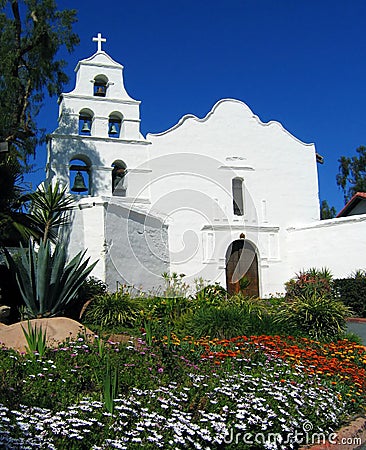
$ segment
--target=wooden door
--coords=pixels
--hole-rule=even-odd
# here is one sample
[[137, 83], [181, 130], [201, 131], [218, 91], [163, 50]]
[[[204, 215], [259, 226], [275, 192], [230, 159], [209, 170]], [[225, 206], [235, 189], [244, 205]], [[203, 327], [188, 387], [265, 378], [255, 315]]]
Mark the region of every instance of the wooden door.
[[259, 297], [258, 263], [258, 259], [254, 245], [242, 239], [233, 242], [228, 249], [228, 255], [226, 267], [226, 277], [228, 294], [232, 295], [241, 292], [247, 296]]

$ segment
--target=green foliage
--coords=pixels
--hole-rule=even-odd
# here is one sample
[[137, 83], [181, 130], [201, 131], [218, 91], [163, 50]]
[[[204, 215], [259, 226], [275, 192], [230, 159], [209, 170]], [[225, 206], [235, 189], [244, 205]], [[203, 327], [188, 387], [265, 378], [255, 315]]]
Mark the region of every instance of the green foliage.
[[118, 395], [118, 389], [119, 377], [117, 367], [112, 368], [109, 359], [107, 358], [105, 374], [104, 372], [102, 380], [103, 388], [103, 400], [106, 410], [111, 414], [113, 414], [115, 405], [115, 400]]
[[107, 294], [107, 287], [106, 283], [100, 280], [95, 277], [91, 276], [86, 279], [81, 286], [78, 295], [79, 300], [83, 303], [94, 298], [99, 295]]
[[301, 271], [292, 279], [285, 284], [286, 293], [286, 297], [291, 299], [292, 298], [300, 296], [310, 296], [317, 293], [318, 295], [332, 297], [332, 276], [330, 272], [327, 268], [318, 269], [314, 268], [309, 268], [311, 269]]
[[[0, 404], [1, 409], [0, 426], [9, 432], [2, 435], [4, 448], [36, 447], [79, 450], [97, 448], [126, 447], [130, 449], [170, 448], [172, 440], [179, 441], [180, 448], [192, 448], [192, 439], [200, 447], [246, 449], [254, 447], [235, 442], [223, 443], [225, 429], [239, 429], [245, 413], [248, 434], [262, 433], [266, 436], [282, 436], [284, 440], [290, 433], [300, 432], [304, 416], [312, 423], [314, 432], [331, 432], [345, 417], [363, 410], [365, 395], [364, 385], [354, 387], [357, 370], [363, 371], [365, 354], [359, 347], [338, 342], [329, 347], [307, 340], [287, 339], [267, 339], [263, 335], [262, 339], [235, 339], [221, 343], [183, 341], [169, 347], [161, 343], [154, 343], [151, 348], [135, 337], [125, 344], [95, 341], [87, 342], [80, 337], [74, 341], [68, 340], [55, 349], [48, 349], [44, 358], [33, 358], [0, 348]], [[338, 361], [337, 368], [331, 374], [315, 366], [318, 356], [328, 355], [337, 349], [333, 360]], [[269, 429], [261, 430], [263, 423], [268, 424]], [[290, 353], [288, 358], [282, 356], [288, 349]], [[300, 349], [303, 359], [297, 360]], [[217, 434], [220, 422], [221, 435]], [[192, 435], [192, 428], [198, 432]], [[219, 435], [221, 443], [216, 444]]]
[[23, 174], [31, 170], [28, 161], [30, 156], [35, 154], [36, 145], [44, 140], [43, 132], [37, 129], [35, 120], [43, 101], [45, 90], [49, 95], [60, 94], [63, 84], [69, 80], [64, 71], [65, 61], [58, 59], [56, 54], [64, 47], [71, 52], [80, 39], [71, 30], [76, 19], [74, 10], [58, 11], [54, 0], [24, 0], [20, 2], [16, 0], [2, 0], [0, 6], [0, 142], [5, 141], [9, 143], [9, 153], [0, 153], [0, 245], [11, 247], [28, 241], [29, 235], [39, 239], [43, 232], [36, 227], [36, 215], [27, 214], [25, 204], [29, 200], [21, 186]]
[[251, 282], [248, 278], [244, 276], [239, 281], [240, 290], [244, 291], [246, 289], [250, 286]]
[[194, 297], [197, 305], [207, 304], [210, 305], [219, 305], [227, 299], [227, 291], [220, 284], [216, 283], [214, 284], [209, 284], [203, 287], [201, 286], [197, 291]]
[[344, 333], [339, 335], [338, 339], [343, 340], [347, 340], [361, 346], [364, 346], [362, 339], [360, 336], [352, 332], [346, 332]]
[[276, 322], [283, 324], [290, 329], [294, 335], [298, 334], [310, 337], [310, 338], [320, 340], [333, 338], [344, 332], [346, 325], [346, 318], [352, 314], [351, 309], [338, 300], [335, 300], [326, 294], [319, 294], [315, 291], [311, 291], [295, 297], [282, 305], [277, 314]]
[[[13, 183], [13, 193], [8, 192], [2, 203], [0, 200], [0, 230], [3, 236], [0, 240], [0, 245], [7, 246], [18, 246], [19, 242], [27, 242], [31, 237], [38, 241], [50, 239], [53, 243], [57, 242], [58, 238], [59, 229], [69, 223], [69, 212], [73, 209], [74, 199], [72, 195], [67, 194], [67, 187], [61, 187], [58, 181], [54, 186], [50, 185], [46, 186], [43, 183], [35, 192], [26, 194], [23, 191], [17, 184], [16, 177], [11, 176], [7, 183], [10, 191], [10, 187]], [[0, 177], [3, 168], [4, 173], [10, 169], [10, 165], [0, 164]]]
[[235, 307], [229, 307], [219, 308], [212, 306], [199, 308], [191, 318], [188, 324], [188, 329], [192, 335], [198, 338], [207, 336], [211, 338], [218, 338], [222, 339], [231, 337], [242, 334], [246, 327], [246, 321], [242, 314], [241, 308]]
[[22, 325], [22, 329], [27, 342], [27, 352], [32, 358], [36, 355], [41, 358], [43, 357], [45, 353], [47, 348], [46, 341], [46, 332], [42, 330], [42, 325], [38, 330], [36, 325], [33, 327], [30, 321], [28, 319], [28, 326], [27, 324], [28, 332]]
[[37, 253], [33, 243], [30, 241], [27, 249], [21, 247], [19, 251], [20, 259], [16, 261], [7, 251], [5, 253], [8, 265], [16, 274], [17, 282], [26, 307], [26, 314], [28, 318], [45, 317], [53, 317], [62, 314], [67, 304], [76, 297], [80, 286], [94, 268], [96, 262], [88, 266], [89, 258], [84, 261], [85, 252], [78, 253], [72, 260], [67, 263], [67, 251], [65, 246], [61, 244], [57, 244], [52, 254], [50, 241], [45, 242], [41, 241]]
[[192, 310], [193, 303], [191, 298], [185, 297], [169, 297], [156, 296], [152, 297], [148, 297], [143, 300], [143, 314], [144, 318], [172, 324], [186, 313]]
[[98, 295], [93, 299], [87, 307], [83, 319], [85, 322], [91, 325], [97, 325], [110, 328], [117, 327], [133, 327], [140, 319], [140, 312], [141, 306], [137, 299], [133, 299], [128, 291], [123, 287], [116, 292]]
[[184, 316], [185, 321], [180, 330], [175, 327], [174, 330], [180, 332], [179, 334], [186, 334], [198, 337], [223, 338], [228, 339], [235, 336], [240, 335], [281, 334], [285, 334], [288, 328], [287, 325], [280, 324], [274, 320], [278, 307], [273, 306], [270, 302], [266, 300], [248, 297], [240, 293], [227, 298], [224, 302], [217, 305], [203, 305], [195, 310], [189, 315]]
[[347, 203], [354, 194], [358, 192], [366, 192], [366, 146], [361, 146], [356, 149], [357, 155], [352, 157], [347, 157], [343, 156], [337, 161], [340, 163], [339, 168], [339, 173], [336, 177], [337, 184], [343, 191], [345, 204]]
[[0, 242], [0, 246], [17, 247], [20, 241], [25, 242], [26, 231], [31, 226], [28, 215], [24, 213], [23, 207], [24, 189], [21, 185], [22, 181], [21, 166], [15, 154], [0, 153]]
[[320, 212], [320, 216], [321, 220], [331, 219], [335, 217], [336, 217], [336, 209], [332, 206], [331, 208], [328, 204], [326, 200], [323, 200], [321, 203]]
[[99, 295], [107, 294], [107, 285], [102, 281], [94, 277], [88, 277], [81, 285], [78, 291], [77, 297], [76, 297], [69, 303], [65, 309], [65, 316], [78, 321], [81, 317], [86, 306], [87, 306], [87, 302], [91, 301], [95, 297]]
[[162, 293], [162, 297], [182, 297], [186, 296], [188, 291], [189, 287], [184, 281], [185, 274], [180, 274], [178, 275], [175, 271], [171, 274], [164, 272], [162, 275], [165, 283], [165, 287]]
[[36, 117], [44, 98], [45, 89], [50, 96], [61, 93], [62, 85], [69, 80], [64, 71], [65, 61], [57, 58], [58, 51], [65, 46], [70, 53], [79, 41], [78, 36], [72, 32], [72, 27], [76, 19], [74, 10], [58, 11], [54, 0], [24, 0], [20, 3], [16, 0], [1, 1], [0, 23], [0, 142], [5, 140], [11, 143], [11, 151], [26, 165], [27, 156], [34, 153], [36, 144], [39, 139], [35, 122]]
[[28, 195], [25, 200], [30, 201], [29, 213], [29, 217], [32, 225], [32, 229], [37, 230], [32, 234], [37, 236], [44, 241], [50, 239], [53, 243], [57, 242], [58, 234], [59, 229], [69, 223], [69, 212], [73, 209], [75, 201], [73, 196], [67, 193], [67, 187], [62, 187], [57, 180], [53, 187], [50, 183], [47, 187], [43, 184], [34, 192]]
[[358, 271], [351, 276], [352, 277], [341, 279], [335, 279], [333, 282], [333, 293], [335, 297], [341, 301], [346, 305], [352, 309], [357, 317], [366, 317], [366, 273], [363, 271]]

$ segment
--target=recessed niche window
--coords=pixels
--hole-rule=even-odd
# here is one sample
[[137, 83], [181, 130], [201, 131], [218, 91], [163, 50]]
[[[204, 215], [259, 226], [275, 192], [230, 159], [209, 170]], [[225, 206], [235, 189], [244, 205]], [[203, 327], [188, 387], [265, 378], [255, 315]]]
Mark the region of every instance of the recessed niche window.
[[127, 166], [125, 162], [121, 160], [115, 160], [112, 165], [113, 168], [112, 173], [112, 192], [114, 196], [118, 196], [125, 197], [126, 195], [126, 179], [125, 179], [127, 172]]
[[79, 134], [82, 135], [91, 135], [92, 124], [93, 118], [93, 113], [89, 110], [82, 110], [79, 114]]
[[108, 84], [108, 80], [105, 76], [101, 75], [98, 75], [94, 80], [94, 96], [105, 97], [107, 92]]
[[234, 215], [241, 216], [244, 214], [243, 190], [243, 179], [241, 178], [235, 178], [233, 179], [232, 180], [232, 189], [233, 205], [233, 209]]
[[90, 195], [90, 178], [91, 172], [90, 167], [90, 163], [86, 162], [87, 160], [75, 158], [70, 161], [69, 170], [69, 174], [70, 192], [79, 195]]
[[108, 133], [109, 137], [115, 138], [119, 138], [121, 133], [122, 117], [120, 114], [111, 114], [109, 117], [108, 129]]

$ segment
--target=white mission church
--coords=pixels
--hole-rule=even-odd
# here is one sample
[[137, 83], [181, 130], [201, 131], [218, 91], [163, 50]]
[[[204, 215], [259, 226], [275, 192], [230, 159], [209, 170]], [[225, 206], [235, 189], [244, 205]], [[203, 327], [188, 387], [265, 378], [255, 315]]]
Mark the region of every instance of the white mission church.
[[212, 283], [216, 281], [233, 293], [247, 284], [246, 294], [264, 296], [284, 291], [284, 283], [298, 271], [311, 267], [328, 267], [335, 277], [348, 276], [353, 270], [366, 268], [366, 215], [350, 208], [344, 217], [320, 221], [317, 164], [318, 155], [313, 144], [303, 143], [274, 121], [263, 123], [242, 101], [230, 99], [220, 100], [203, 119], [187, 114], [172, 129], [144, 137], [140, 131], [140, 102], [129, 96], [123, 83], [123, 66], [112, 59], [102, 48], [103, 38], [98, 33], [96, 54], [77, 63], [75, 89], [60, 96], [59, 103], [59, 126], [49, 137], [48, 148], [47, 179], [67, 184], [78, 202], [72, 220], [69, 249], [72, 255], [85, 248], [92, 260], [99, 260], [93, 275], [107, 282], [111, 290], [115, 290], [118, 284], [126, 284], [147, 290], [161, 286], [163, 272], [185, 274], [185, 280], [193, 285], [195, 279], [201, 278]]

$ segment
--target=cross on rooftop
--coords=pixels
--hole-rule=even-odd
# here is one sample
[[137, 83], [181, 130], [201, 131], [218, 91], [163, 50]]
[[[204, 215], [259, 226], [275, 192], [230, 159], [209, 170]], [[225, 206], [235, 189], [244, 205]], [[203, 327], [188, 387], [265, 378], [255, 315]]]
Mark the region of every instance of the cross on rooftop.
[[98, 44], [98, 46], [97, 51], [100, 52], [102, 51], [102, 42], [106, 42], [106, 38], [102, 38], [102, 37], [101, 33], [98, 33], [97, 37], [94, 37], [92, 38], [93, 42], [97, 42]]

